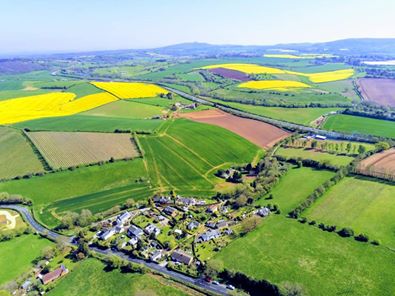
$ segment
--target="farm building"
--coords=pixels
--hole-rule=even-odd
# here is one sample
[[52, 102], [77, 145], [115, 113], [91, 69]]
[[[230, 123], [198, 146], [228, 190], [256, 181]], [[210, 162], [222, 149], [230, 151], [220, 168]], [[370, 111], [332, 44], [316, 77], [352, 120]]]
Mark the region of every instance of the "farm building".
[[42, 275], [39, 276], [43, 284], [45, 285], [52, 282], [56, 280], [62, 276], [68, 273], [68, 269], [63, 265], [61, 265], [61, 266], [53, 271], [46, 274]]
[[129, 218], [130, 220], [131, 216], [129, 212], [126, 212], [118, 216], [116, 220], [117, 224], [123, 224], [127, 222]]
[[113, 236], [116, 232], [116, 229], [114, 228], [110, 228], [112, 229], [109, 229], [103, 232], [99, 235], [99, 239], [106, 241], [107, 240]]
[[131, 225], [128, 230], [128, 235], [131, 236], [139, 237], [143, 235], [144, 234], [143, 230], [138, 227], [137, 227], [133, 225]]
[[171, 259], [174, 261], [178, 262], [188, 265], [192, 264], [193, 258], [191, 255], [187, 254], [180, 250], [175, 250], [171, 255]]

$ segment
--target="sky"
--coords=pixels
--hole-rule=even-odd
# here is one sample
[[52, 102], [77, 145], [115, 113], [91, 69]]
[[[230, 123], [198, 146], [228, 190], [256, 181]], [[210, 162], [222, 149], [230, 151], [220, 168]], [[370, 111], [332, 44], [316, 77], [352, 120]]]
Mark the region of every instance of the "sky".
[[77, 0], [0, 0], [0, 54], [15, 53], [60, 52], [138, 48], [150, 48], [186, 42], [203, 42], [219, 44], [265, 45], [283, 43], [320, 42], [348, 38], [395, 38], [395, 0], [221, 0]]

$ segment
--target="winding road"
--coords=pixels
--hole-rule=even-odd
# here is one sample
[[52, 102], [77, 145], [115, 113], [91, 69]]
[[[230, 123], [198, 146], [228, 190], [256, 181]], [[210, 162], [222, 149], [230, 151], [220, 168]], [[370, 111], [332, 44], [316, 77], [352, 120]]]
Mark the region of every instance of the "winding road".
[[[130, 257], [121, 252], [109, 249], [103, 250], [90, 246], [90, 249], [95, 252], [105, 255], [114, 255], [134, 263], [141, 264], [154, 271], [165, 275], [178, 282], [193, 286], [199, 290], [208, 291], [216, 295], [228, 295], [229, 291], [224, 284], [216, 285], [207, 282], [202, 278], [196, 279], [180, 273], [170, 270], [165, 267], [153, 262], [149, 262], [136, 258]], [[37, 232], [44, 235], [53, 240], [62, 240], [71, 245], [76, 245], [73, 241], [73, 237], [62, 235], [47, 228], [38, 222], [37, 222], [28, 208], [20, 205], [10, 204], [0, 205], [0, 208], [5, 209], [10, 209], [19, 212], [27, 223]]]

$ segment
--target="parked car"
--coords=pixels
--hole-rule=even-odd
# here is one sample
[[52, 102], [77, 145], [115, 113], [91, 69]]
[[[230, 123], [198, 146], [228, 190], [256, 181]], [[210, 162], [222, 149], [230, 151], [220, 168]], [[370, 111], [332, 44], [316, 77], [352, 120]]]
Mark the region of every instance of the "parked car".
[[235, 287], [234, 286], [229, 284], [229, 285], [226, 286], [226, 288], [231, 290], [235, 290]]
[[213, 281], [212, 284], [217, 285], [219, 285], [219, 282], [217, 281]]

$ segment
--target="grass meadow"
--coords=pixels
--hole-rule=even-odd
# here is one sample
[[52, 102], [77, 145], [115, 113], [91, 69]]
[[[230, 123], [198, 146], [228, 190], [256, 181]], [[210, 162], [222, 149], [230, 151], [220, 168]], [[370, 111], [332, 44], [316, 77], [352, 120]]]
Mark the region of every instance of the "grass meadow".
[[395, 122], [391, 121], [382, 120], [341, 114], [328, 117], [323, 126], [325, 129], [349, 133], [356, 133], [361, 134], [372, 135], [382, 137], [395, 138]]
[[296, 284], [302, 287], [304, 295], [320, 295], [324, 296], [333, 295], [395, 295], [395, 284], [393, 280], [395, 273], [395, 253], [383, 247], [357, 242], [351, 238], [342, 238], [334, 233], [324, 232], [316, 227], [300, 223], [295, 220], [276, 215], [265, 219], [257, 229], [234, 241], [222, 250], [213, 258], [226, 269], [239, 271], [257, 279], [265, 279], [281, 286], [288, 282]]
[[366, 177], [347, 177], [338, 184], [333, 187], [310, 208], [302, 215], [309, 219], [332, 225], [336, 225], [339, 229], [343, 227], [351, 227], [356, 234], [363, 233], [367, 234], [371, 240], [379, 240], [384, 245], [395, 248], [395, 227], [394, 223], [395, 211], [395, 186], [384, 182], [377, 182]]

